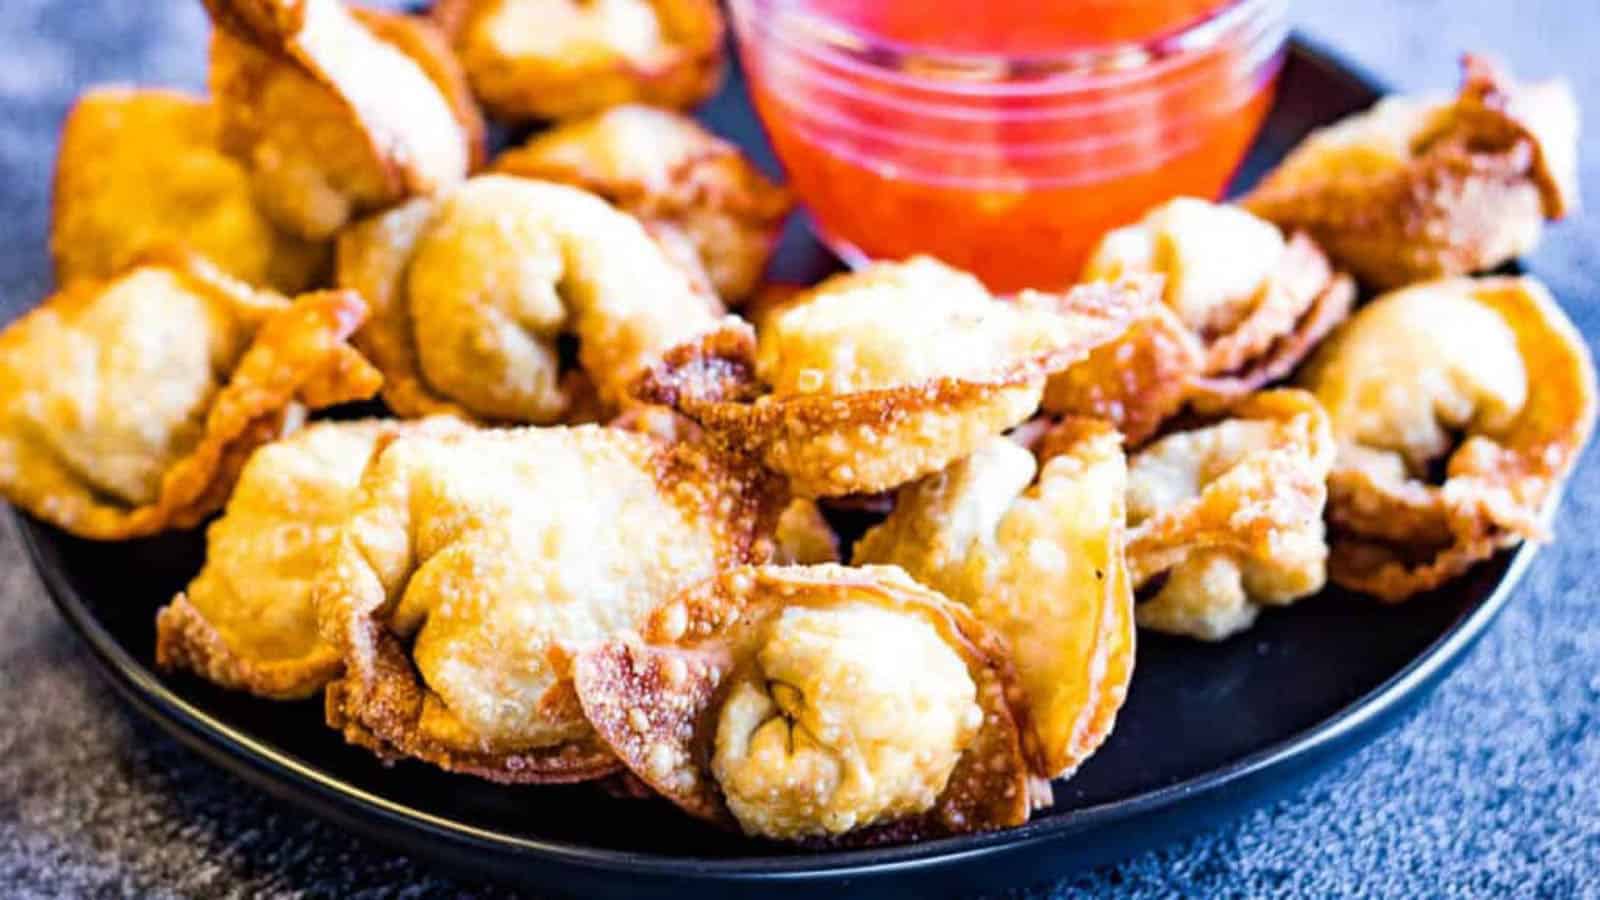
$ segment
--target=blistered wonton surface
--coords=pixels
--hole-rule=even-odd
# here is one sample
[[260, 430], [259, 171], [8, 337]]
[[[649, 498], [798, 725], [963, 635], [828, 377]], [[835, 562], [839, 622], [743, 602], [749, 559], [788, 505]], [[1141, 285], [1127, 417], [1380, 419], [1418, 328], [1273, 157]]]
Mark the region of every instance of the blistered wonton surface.
[[1545, 220], [1562, 218], [1577, 202], [1578, 106], [1566, 82], [1519, 83], [1486, 59], [1465, 56], [1463, 85], [1456, 98], [1398, 97], [1383, 100], [1370, 110], [1311, 133], [1243, 202], [1248, 209], [1287, 228], [1307, 230], [1342, 267], [1375, 288], [1390, 288], [1432, 278], [1487, 271], [1531, 250], [1539, 240]]
[[557, 338], [569, 334], [578, 338], [578, 360], [603, 407], [623, 407], [629, 383], [668, 348], [714, 327], [722, 308], [661, 250], [635, 219], [575, 187], [500, 175], [477, 177], [441, 199], [420, 199], [357, 225], [340, 237], [337, 283], [360, 291], [373, 306], [373, 317], [356, 342], [385, 375], [384, 400], [402, 417], [444, 412], [482, 421], [542, 424], [565, 420], [582, 403], [584, 386], [563, 369]]
[[210, 84], [222, 117], [222, 145], [250, 172], [257, 205], [282, 228], [312, 240], [329, 239], [351, 219], [419, 195], [429, 195], [462, 181], [481, 149], [482, 125], [446, 43], [423, 21], [386, 13], [350, 11], [340, 0], [206, 0], [216, 28], [212, 42]]
[[156, 662], [164, 668], [186, 668], [222, 686], [272, 698], [293, 699], [312, 695], [337, 674], [341, 662], [334, 648], [319, 638], [311, 590], [326, 546], [331, 545], [354, 502], [361, 475], [380, 441], [408, 433], [446, 433], [466, 427], [449, 418], [410, 423], [393, 420], [318, 423], [255, 451], [243, 469], [222, 517], [208, 527], [205, 563], [198, 575], [157, 616]]
[[1011, 302], [992, 298], [977, 280], [926, 257], [903, 263], [884, 263], [829, 279], [766, 317], [759, 337], [742, 321], [732, 319], [700, 341], [675, 348], [640, 384], [641, 399], [671, 405], [701, 425], [713, 439], [759, 456], [769, 467], [790, 477], [795, 492], [807, 496], [839, 496], [888, 490], [941, 469], [1036, 412], [1046, 379], [1119, 335], [1154, 303], [1154, 283], [1142, 280], [1090, 285], [1064, 295], [1026, 294]]
[[452, 38], [478, 97], [496, 117], [509, 120], [554, 119], [585, 115], [630, 102], [685, 110], [714, 93], [721, 78], [724, 24], [715, 0], [438, 0], [432, 17]]
[[479, 430], [456, 436], [402, 436], [388, 443], [367, 467], [350, 517], [318, 578], [315, 594], [321, 633], [340, 653], [346, 672], [328, 687], [328, 719], [350, 739], [388, 758], [410, 756], [456, 771], [504, 782], [568, 781], [599, 777], [617, 765], [583, 718], [568, 678], [570, 656], [578, 647], [639, 625], [647, 611], [686, 585], [729, 567], [770, 558], [772, 528], [782, 500], [760, 476], [691, 444], [666, 442], [622, 429], [589, 427]]
[[1113, 421], [1135, 447], [1155, 433], [1162, 422], [1190, 404], [1214, 410], [1285, 376], [1347, 315], [1356, 294], [1352, 280], [1334, 272], [1318, 246], [1301, 233], [1287, 239], [1277, 227], [1237, 207], [1180, 197], [1152, 210], [1141, 222], [1108, 233], [1095, 249], [1082, 275], [1085, 282], [1142, 274], [1163, 276], [1163, 303], [1120, 340], [1096, 349], [1087, 359], [1051, 379], [1042, 404], [1051, 412], [1092, 416]]
[[228, 274], [249, 283], [291, 293], [302, 292], [327, 272], [331, 248], [296, 238], [277, 228], [255, 204], [248, 172], [219, 147], [219, 118], [216, 108], [203, 98], [175, 91], [106, 87], [91, 89], [77, 100], [64, 126], [54, 180], [51, 247], [58, 284], [81, 278], [105, 278], [120, 272], [146, 252], [167, 245], [183, 245], [203, 255]]
[[690, 241], [719, 295], [730, 303], [744, 300], [758, 284], [792, 204], [787, 192], [764, 176], [737, 147], [713, 135], [688, 116], [643, 106], [625, 105], [561, 125], [500, 156], [493, 165], [498, 172], [574, 184], [594, 192], [655, 226], [675, 229]]
[[1440, 585], [1501, 548], [1545, 536], [1545, 513], [1592, 429], [1595, 413], [1595, 374], [1584, 340], [1541, 284], [1530, 278], [1464, 278], [1429, 282], [1383, 296], [1361, 310], [1314, 358], [1301, 380], [1326, 406], [1340, 450], [1330, 482], [1329, 519], [1335, 529], [1330, 573], [1338, 583], [1394, 602]]
[[13, 504], [74, 534], [95, 539], [122, 539], [193, 524], [222, 505], [250, 451], [298, 425], [304, 409], [369, 397], [377, 391], [378, 376], [344, 341], [365, 317], [366, 307], [354, 292], [310, 293], [293, 302], [229, 279], [200, 257], [180, 251], [164, 251], [114, 279], [76, 281], [0, 332], [0, 489]]
[[1171, 434], [1147, 446], [1129, 460], [1127, 559], [1135, 589], [1149, 587], [1155, 592], [1136, 606], [1140, 626], [1206, 640], [1220, 640], [1252, 626], [1262, 606], [1288, 604], [1317, 592], [1325, 584], [1327, 551], [1323, 516], [1334, 447], [1326, 414], [1309, 393], [1287, 388], [1249, 396], [1212, 425]]
[[1108, 736], [1131, 679], [1134, 647], [1133, 594], [1124, 560], [1126, 471], [1118, 434], [1104, 422], [1082, 419], [1064, 422], [1038, 446], [1042, 458], [1007, 438], [993, 437], [970, 457], [899, 491], [892, 514], [857, 543], [852, 562], [897, 564], [919, 581], [966, 605], [1006, 641], [1027, 699], [1036, 772], [1047, 777], [1068, 777]]
[[692, 815], [771, 839], [856, 844], [913, 839], [1010, 826], [1027, 820], [1036, 788], [1022, 750], [1021, 715], [1008, 698], [1015, 684], [1003, 643], [962, 606], [914, 582], [897, 568], [825, 566], [736, 568], [686, 589], [651, 612], [638, 632], [583, 651], [573, 668], [579, 700], [595, 728], [631, 772]]

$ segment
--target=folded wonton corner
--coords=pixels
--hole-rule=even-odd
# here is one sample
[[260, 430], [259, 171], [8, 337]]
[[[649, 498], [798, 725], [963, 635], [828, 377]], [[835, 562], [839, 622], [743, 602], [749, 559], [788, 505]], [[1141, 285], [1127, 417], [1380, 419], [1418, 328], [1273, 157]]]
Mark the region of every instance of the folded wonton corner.
[[1464, 81], [1456, 98], [1396, 97], [1383, 100], [1370, 110], [1313, 132], [1241, 202], [1249, 210], [1290, 230], [1304, 230], [1314, 237], [1337, 263], [1371, 287], [1383, 290], [1433, 278], [1489, 271], [1535, 248], [1546, 220], [1562, 219], [1578, 203], [1577, 166], [1579, 108], [1567, 82], [1518, 83], [1489, 59], [1469, 54], [1463, 58]]
[[691, 815], [762, 837], [818, 845], [856, 846], [994, 829], [1026, 822], [1042, 783], [1030, 774], [1023, 748], [1024, 713], [1013, 705], [1017, 689], [1005, 645], [962, 606], [914, 582], [897, 568], [824, 566], [736, 568], [686, 588], [646, 616], [637, 635], [616, 638], [581, 652], [573, 670], [578, 699], [600, 736], [632, 773]]
[[1029, 293], [1009, 302], [994, 298], [973, 278], [926, 257], [903, 263], [885, 263], [831, 278], [764, 318], [759, 337], [744, 321], [732, 318], [697, 341], [676, 347], [639, 382], [639, 399], [671, 406], [700, 424], [711, 439], [753, 455], [788, 479], [801, 496], [833, 497], [886, 491], [946, 467], [990, 438], [1030, 417], [1037, 410], [1046, 379], [1117, 337], [1155, 303], [1155, 281], [1146, 279], [1083, 286], [1063, 295]]
[[1334, 528], [1331, 576], [1341, 585], [1394, 602], [1439, 586], [1502, 548], [1547, 535], [1546, 517], [1594, 424], [1596, 405], [1595, 373], [1587, 344], [1542, 284], [1532, 278], [1453, 278], [1421, 284], [1380, 297], [1365, 307], [1319, 351], [1300, 379], [1327, 407], [1339, 452], [1330, 480], [1329, 519]]
[[209, 83], [222, 118], [221, 146], [241, 161], [251, 176], [257, 205], [283, 229], [311, 240], [327, 240], [354, 218], [398, 204], [410, 197], [433, 194], [459, 183], [482, 156], [483, 126], [447, 44], [426, 21], [390, 13], [349, 10], [341, 0], [206, 0], [214, 25]]
[[193, 525], [223, 505], [244, 462], [255, 448], [297, 427], [305, 410], [369, 397], [378, 390], [379, 374], [344, 342], [366, 317], [366, 306], [354, 291], [309, 293], [293, 301], [231, 280], [202, 258], [188, 251], [162, 250], [112, 280], [77, 280], [0, 332], [0, 492], [21, 508], [81, 537], [118, 540]]

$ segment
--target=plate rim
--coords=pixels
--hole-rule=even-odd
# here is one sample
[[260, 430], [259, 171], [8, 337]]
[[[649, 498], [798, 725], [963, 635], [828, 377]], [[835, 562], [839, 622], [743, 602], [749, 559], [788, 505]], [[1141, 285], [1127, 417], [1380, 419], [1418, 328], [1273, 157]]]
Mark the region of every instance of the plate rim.
[[[7, 507], [33, 567], [63, 618], [89, 647], [98, 667], [125, 701], [173, 737], [212, 763], [271, 795], [389, 843], [416, 850], [418, 833], [451, 842], [437, 850], [519, 856], [598, 872], [689, 877], [746, 883], [834, 879], [934, 869], [1026, 849], [1123, 821], [1131, 821], [1292, 766], [1338, 744], [1418, 699], [1465, 656], [1508, 602], [1537, 553], [1539, 544], [1527, 541], [1514, 550], [1493, 588], [1394, 674], [1327, 717], [1271, 745], [1190, 778], [1124, 799], [1103, 802], [1001, 831], [942, 838], [908, 845], [802, 854], [729, 858], [669, 855], [602, 848], [514, 835], [453, 820], [364, 790], [245, 733], [178, 695], [153, 669], [132, 655], [105, 626], [59, 567], [46, 561], [42, 540], [50, 526]], [[1290, 34], [1287, 49], [1302, 60], [1381, 95], [1389, 92], [1387, 81], [1297, 29]]]
[[1023, 849], [1117, 822], [1143, 817], [1285, 767], [1335, 745], [1389, 715], [1459, 663], [1504, 608], [1539, 550], [1539, 544], [1527, 541], [1515, 549], [1493, 589], [1462, 614], [1399, 671], [1334, 714], [1274, 744], [1199, 775], [1132, 797], [1083, 807], [1066, 814], [999, 831], [941, 838], [908, 845], [790, 855], [729, 858], [666, 855], [600, 848], [512, 835], [455, 821], [364, 790], [249, 735], [186, 700], [162, 682], [161, 676], [133, 656], [101, 622], [58, 567], [46, 563], [39, 539], [50, 527], [8, 506], [31, 563], [60, 613], [90, 648], [98, 666], [125, 700], [179, 741], [221, 767], [273, 795], [355, 824], [361, 816], [378, 816], [391, 826], [421, 831], [493, 853], [533, 854], [555, 862], [609, 872], [707, 877], [743, 881], [834, 878], [885, 874], [956, 864], [992, 854]]

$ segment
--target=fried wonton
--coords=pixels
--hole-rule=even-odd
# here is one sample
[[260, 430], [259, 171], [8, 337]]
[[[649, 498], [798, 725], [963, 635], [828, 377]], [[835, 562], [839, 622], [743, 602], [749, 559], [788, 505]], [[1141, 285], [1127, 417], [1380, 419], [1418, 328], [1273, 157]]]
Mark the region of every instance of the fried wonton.
[[1300, 379], [1327, 407], [1339, 453], [1330, 480], [1329, 519], [1334, 529], [1330, 572], [1336, 583], [1393, 602], [1439, 586], [1504, 547], [1546, 536], [1546, 513], [1594, 425], [1596, 397], [1593, 364], [1583, 339], [1541, 283], [1529, 278], [1457, 278], [1421, 284], [1382, 296], [1361, 310], [1318, 353]]
[[756, 288], [793, 204], [787, 192], [766, 178], [736, 147], [712, 134], [686, 115], [638, 105], [625, 105], [561, 125], [500, 156], [493, 165], [495, 171], [577, 185], [590, 190], [651, 224], [680, 231], [695, 249], [718, 294], [729, 303], [741, 302]]
[[713, 94], [721, 80], [724, 22], [715, 0], [437, 0], [432, 17], [452, 39], [479, 99], [496, 118], [517, 121], [581, 116], [630, 102], [686, 110]]
[[500, 175], [478, 176], [443, 198], [417, 200], [348, 229], [339, 239], [337, 283], [360, 291], [373, 307], [373, 317], [356, 342], [385, 375], [384, 400], [400, 416], [446, 413], [481, 421], [548, 424], [570, 417], [583, 384], [564, 371], [557, 341], [564, 334], [578, 337], [578, 361], [604, 407], [623, 407], [629, 383], [667, 349], [715, 326], [722, 308], [661, 250], [635, 219], [575, 187]]
[[768, 839], [854, 845], [918, 839], [1012, 826], [1027, 820], [1036, 788], [1021, 747], [1025, 714], [1012, 706], [1016, 685], [1004, 644], [964, 607], [913, 581], [896, 567], [809, 567], [749, 567], [733, 570], [689, 587], [647, 615], [638, 636], [624, 636], [585, 650], [574, 664], [574, 681], [584, 712], [614, 753], [634, 774], [691, 815]]
[[1122, 332], [1154, 304], [1154, 283], [1140, 280], [1084, 286], [1064, 295], [1026, 294], [1011, 302], [994, 299], [976, 279], [926, 257], [903, 263], [884, 263], [827, 280], [768, 318], [759, 338], [745, 322], [732, 318], [697, 342], [677, 347], [640, 382], [639, 395], [644, 401], [667, 404], [700, 424], [712, 439], [758, 456], [768, 467], [787, 476], [800, 496], [829, 497], [885, 491], [938, 471], [1036, 412], [1047, 375], [1061, 371]]
[[1385, 99], [1369, 110], [1312, 133], [1242, 201], [1245, 207], [1287, 229], [1308, 231], [1338, 264], [1374, 288], [1387, 289], [1438, 277], [1488, 271], [1534, 248], [1545, 220], [1562, 219], [1578, 202], [1577, 175], [1578, 106], [1566, 82], [1520, 83], [1486, 59], [1469, 55], [1463, 60], [1464, 81], [1457, 98], [1399, 97]]
[[774, 536], [776, 543], [774, 561], [779, 563], [809, 565], [841, 562], [839, 538], [814, 500], [795, 497], [780, 515]]
[[1137, 224], [1112, 231], [1102, 239], [1085, 267], [1083, 281], [1113, 279], [1135, 274], [1164, 275], [1163, 302], [1119, 340], [1096, 349], [1086, 360], [1051, 379], [1042, 404], [1053, 413], [1095, 416], [1115, 423], [1133, 447], [1145, 442], [1168, 419], [1188, 405], [1212, 411], [1286, 376], [1348, 314], [1356, 293], [1352, 279], [1334, 272], [1318, 246], [1301, 233], [1287, 238], [1275, 226], [1236, 207], [1180, 197], [1155, 209]]
[[1327, 416], [1310, 393], [1282, 388], [1249, 396], [1213, 425], [1167, 435], [1134, 455], [1129, 462], [1127, 559], [1135, 589], [1149, 587], [1154, 594], [1137, 605], [1137, 623], [1155, 630], [1216, 642], [1251, 627], [1262, 606], [1287, 604], [1318, 592], [1325, 582], [1327, 554], [1323, 517], [1334, 447]]
[[761, 474], [688, 442], [670, 443], [621, 429], [587, 426], [474, 431], [454, 436], [401, 436], [384, 446], [363, 475], [355, 505], [318, 577], [314, 593], [322, 637], [339, 650], [345, 673], [327, 687], [329, 723], [385, 758], [412, 757], [499, 782], [561, 782], [600, 777], [618, 766], [582, 716], [569, 679], [570, 657], [580, 646], [638, 626], [647, 611], [686, 585], [733, 566], [769, 559], [772, 528], [783, 498]]
[[197, 255], [173, 250], [160, 252], [120, 276], [105, 281], [77, 280], [0, 332], [0, 493], [17, 506], [74, 534], [92, 539], [124, 539], [194, 525], [223, 504], [250, 451], [299, 425], [304, 410], [373, 396], [379, 377], [345, 341], [367, 313], [359, 295], [346, 291], [307, 294], [293, 302], [230, 279]]
[[[776, 543], [772, 561], [784, 564], [812, 564], [841, 561], [839, 538], [815, 501], [803, 498], [794, 498], [778, 517], [774, 537]], [[608, 423], [608, 427], [625, 429], [651, 435], [669, 442], [703, 440], [703, 432], [696, 424], [666, 407], [635, 403]]]
[[205, 99], [176, 91], [101, 86], [79, 97], [64, 125], [54, 181], [51, 247], [58, 284], [81, 278], [107, 278], [124, 270], [148, 250], [181, 244], [205, 256], [225, 272], [248, 283], [293, 294], [309, 288], [327, 272], [331, 247], [302, 240], [280, 230], [256, 207], [247, 171], [219, 148], [219, 118], [215, 107]]
[[240, 160], [250, 174], [257, 205], [283, 229], [312, 240], [328, 239], [353, 219], [420, 195], [430, 195], [459, 183], [482, 153], [483, 126], [447, 44], [425, 21], [394, 14], [347, 10], [341, 0], [205, 0], [215, 26], [211, 52], [210, 85], [222, 118], [222, 148]]
[[362, 472], [380, 441], [408, 433], [447, 433], [467, 427], [448, 417], [422, 422], [383, 420], [318, 423], [256, 450], [245, 465], [223, 515], [208, 527], [205, 563], [197, 576], [157, 616], [156, 662], [164, 669], [187, 669], [219, 685], [275, 699], [299, 699], [313, 694], [339, 673], [339, 654], [319, 637], [311, 591], [324, 548], [332, 542], [354, 502]]
[[1040, 457], [1006, 437], [994, 437], [966, 459], [899, 491], [893, 512], [856, 545], [852, 562], [899, 564], [916, 580], [964, 604], [1006, 641], [1026, 697], [1035, 772], [1050, 778], [1068, 777], [1109, 735], [1131, 679], [1134, 649], [1133, 595], [1124, 558], [1126, 469], [1118, 434], [1107, 423], [1080, 418], [1063, 422], [1039, 445]]

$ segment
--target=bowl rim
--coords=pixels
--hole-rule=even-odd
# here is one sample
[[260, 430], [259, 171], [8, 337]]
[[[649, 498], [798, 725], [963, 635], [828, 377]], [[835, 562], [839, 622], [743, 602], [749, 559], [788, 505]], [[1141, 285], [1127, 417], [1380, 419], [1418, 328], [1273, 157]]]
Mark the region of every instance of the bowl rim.
[[[1288, 36], [1288, 0], [1234, 0], [1179, 28], [1140, 40], [1118, 41], [1051, 54], [1016, 54], [946, 51], [883, 38], [823, 13], [785, 7], [786, 0], [729, 0], [730, 21], [742, 53], [755, 38], [778, 43], [780, 52], [801, 56], [811, 65], [851, 72], [863, 81], [937, 93], [955, 99], [1019, 100], [1089, 92], [1126, 91], [1148, 83], [1160, 84], [1162, 77], [1232, 41], [1264, 58]], [[781, 17], [789, 17], [793, 27], [780, 30], [775, 23]]]

